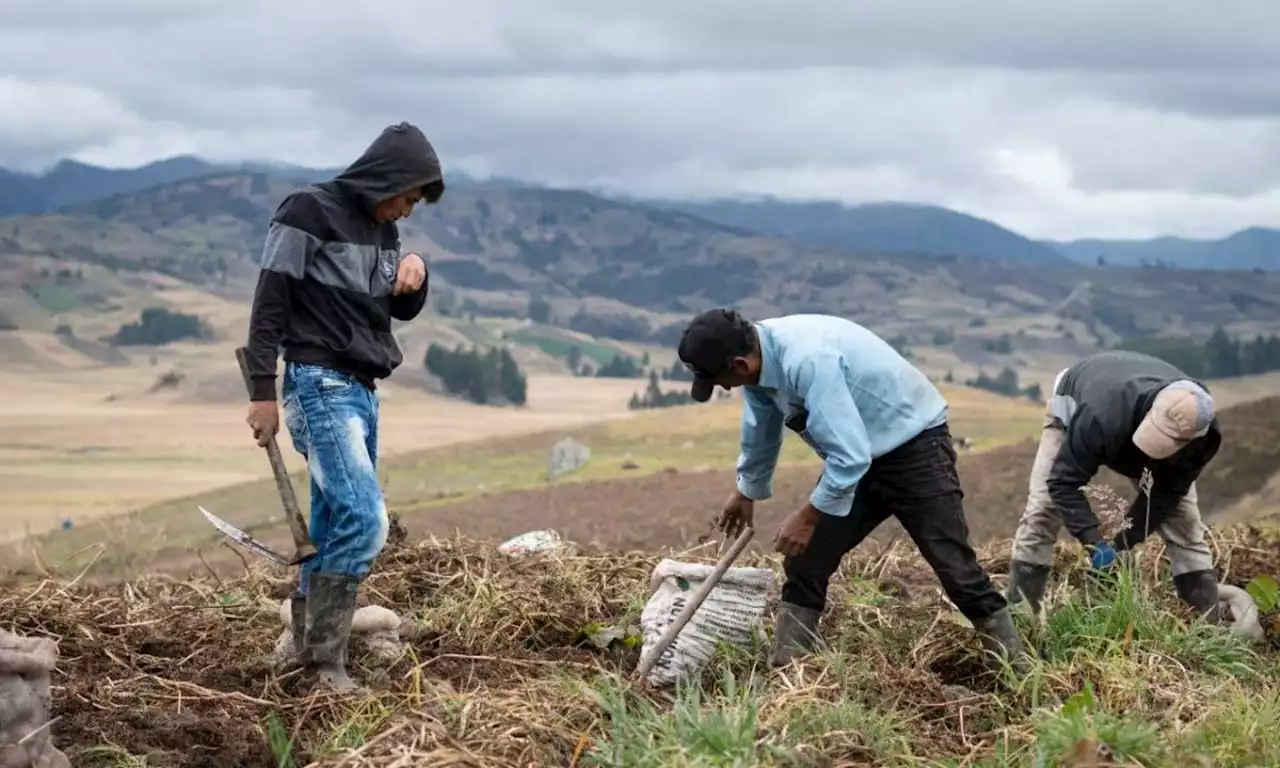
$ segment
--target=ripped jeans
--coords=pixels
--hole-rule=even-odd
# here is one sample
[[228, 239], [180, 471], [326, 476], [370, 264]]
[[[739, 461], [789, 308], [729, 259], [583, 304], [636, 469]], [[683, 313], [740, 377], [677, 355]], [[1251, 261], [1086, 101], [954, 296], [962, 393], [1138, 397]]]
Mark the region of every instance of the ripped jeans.
[[311, 512], [309, 530], [318, 554], [299, 569], [299, 590], [306, 595], [309, 575], [313, 571], [344, 574], [363, 579], [387, 540], [388, 515], [376, 472], [378, 407], [378, 395], [351, 376], [322, 366], [290, 362], [286, 364], [282, 389], [284, 418], [295, 449], [307, 460], [310, 477]]

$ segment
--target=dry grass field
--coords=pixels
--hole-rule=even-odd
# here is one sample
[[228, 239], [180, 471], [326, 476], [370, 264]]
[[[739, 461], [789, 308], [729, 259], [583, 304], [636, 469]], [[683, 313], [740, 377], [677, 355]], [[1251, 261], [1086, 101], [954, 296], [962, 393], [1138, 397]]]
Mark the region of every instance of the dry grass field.
[[[95, 573], [106, 575], [114, 569], [199, 568], [193, 549], [220, 543], [196, 508], [197, 503], [267, 539], [286, 533], [278, 526], [280, 506], [265, 456], [248, 437], [241, 404], [160, 403], [143, 397], [102, 404], [86, 396], [77, 401], [70, 393], [85, 386], [67, 381], [68, 393], [47, 392], [48, 404], [60, 397], [78, 405], [62, 423], [25, 412], [6, 422], [4, 442], [17, 444], [6, 476], [5, 517], [28, 519], [33, 537], [17, 526], [0, 566], [26, 562], [33, 546], [53, 565], [88, 547], [101, 553]], [[732, 467], [736, 455], [740, 406], [735, 398], [706, 405], [641, 412], [627, 411], [625, 401], [642, 381], [534, 377], [527, 409], [483, 408], [387, 387], [382, 416], [385, 453], [379, 467], [390, 508], [400, 513], [414, 531], [445, 531], [450, 517], [437, 517], [436, 507], [472, 498], [482, 507], [493, 493], [546, 487], [546, 463], [550, 446], [566, 435], [586, 444], [593, 453], [587, 467], [556, 480], [556, 485], [577, 485], [673, 470], [696, 472]], [[963, 387], [945, 386], [955, 434], [972, 438], [976, 451], [1027, 437], [1036, 431], [1038, 406]], [[541, 524], [538, 519], [486, 511], [478, 520], [493, 520], [485, 536], [513, 535]], [[308, 504], [305, 468], [285, 437], [281, 442], [301, 504]], [[788, 437], [781, 463], [804, 466], [815, 460], [801, 442]], [[87, 446], [98, 447], [90, 472], [58, 481]], [[75, 529], [45, 532], [57, 519], [69, 509], [77, 509]], [[660, 508], [653, 509], [655, 521], [667, 519]], [[157, 491], [150, 479], [165, 476]]]
[[[42, 532], [68, 516], [80, 527], [103, 516], [130, 511], [164, 500], [269, 477], [271, 471], [262, 450], [254, 444], [244, 420], [243, 397], [217, 398], [212, 402], [188, 402], [185, 393], [146, 393], [157, 375], [148, 368], [66, 369], [56, 377], [0, 372], [0, 463], [0, 539]], [[522, 409], [481, 407], [388, 384], [382, 391], [382, 448], [388, 455], [629, 415], [625, 401], [641, 385], [636, 381], [543, 375], [529, 378], [530, 406]], [[281, 447], [291, 470], [305, 467], [285, 436]], [[233, 365], [223, 388], [241, 386]]]

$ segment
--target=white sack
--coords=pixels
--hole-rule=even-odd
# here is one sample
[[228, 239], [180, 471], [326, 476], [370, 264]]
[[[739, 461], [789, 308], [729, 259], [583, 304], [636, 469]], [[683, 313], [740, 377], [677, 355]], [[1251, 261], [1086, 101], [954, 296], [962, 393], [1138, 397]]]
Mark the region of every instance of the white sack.
[[58, 648], [53, 640], [41, 637], [24, 637], [0, 629], [0, 765], [4, 768], [70, 768], [70, 761], [53, 743], [49, 727], [51, 703], [50, 676], [58, 657]]
[[526, 532], [510, 539], [499, 546], [499, 551], [510, 556], [521, 556], [555, 551], [565, 549], [568, 545], [555, 530], [546, 529]]
[[[728, 569], [689, 621], [653, 666], [647, 677], [649, 683], [656, 686], [668, 685], [697, 676], [716, 651], [717, 642], [747, 646], [761, 631], [761, 622], [773, 576], [770, 569], [738, 567]], [[716, 568], [710, 564], [693, 564], [664, 559], [655, 567], [650, 580], [650, 596], [641, 614], [642, 640], [642, 660], [648, 656], [665, 630], [678, 617], [700, 586]]]
[[[379, 661], [389, 663], [398, 660], [406, 649], [399, 636], [400, 617], [392, 611], [382, 606], [368, 605], [358, 608], [354, 613], [351, 632], [352, 637], [362, 637], [369, 652]], [[283, 666], [295, 657], [291, 615], [290, 598], [284, 598], [279, 607], [279, 617], [285, 628], [277, 640], [273, 653], [274, 662]]]
[[1218, 584], [1220, 614], [1224, 613], [1226, 608], [1230, 610], [1232, 621], [1228, 622], [1224, 619], [1223, 624], [1232, 630], [1254, 641], [1261, 641], [1265, 639], [1265, 632], [1260, 623], [1258, 609], [1251, 596], [1244, 589], [1228, 584]]

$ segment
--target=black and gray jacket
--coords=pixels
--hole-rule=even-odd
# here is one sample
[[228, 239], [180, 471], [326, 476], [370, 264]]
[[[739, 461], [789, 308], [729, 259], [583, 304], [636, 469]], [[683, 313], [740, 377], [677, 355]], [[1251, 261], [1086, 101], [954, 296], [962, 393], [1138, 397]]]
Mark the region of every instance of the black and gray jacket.
[[437, 202], [444, 190], [441, 165], [433, 148], [419, 128], [405, 122], [387, 127], [354, 163], [332, 180], [295, 190], [281, 202], [272, 219], [263, 250], [248, 334], [248, 359], [252, 385], [251, 400], [275, 400], [276, 355], [282, 346], [285, 361], [319, 364], [354, 376], [373, 389], [375, 379], [387, 377], [402, 361], [402, 354], [392, 334], [391, 319], [411, 320], [421, 311], [428, 293], [427, 280], [415, 293], [391, 296], [401, 256], [399, 231], [395, 222], [379, 223], [372, 218], [373, 207], [380, 201], [419, 187], [427, 203]]
[[[1099, 521], [1081, 490], [1103, 465], [1130, 479], [1139, 480], [1145, 467], [1151, 470], [1150, 518], [1117, 541], [1123, 548], [1141, 539], [1142, 530], [1154, 528], [1166, 515], [1173, 511], [1210, 460], [1216, 455], [1222, 439], [1218, 420], [1212, 421], [1209, 432], [1166, 460], [1151, 461], [1130, 440], [1161, 388], [1179, 379], [1195, 380], [1165, 361], [1135, 352], [1111, 351], [1093, 355], [1067, 368], [1059, 377], [1050, 399], [1050, 411], [1066, 425], [1065, 441], [1052, 466], [1047, 489], [1069, 532], [1086, 545], [1100, 542]], [[1141, 491], [1130, 510], [1130, 518], [1146, 508], [1147, 496]]]

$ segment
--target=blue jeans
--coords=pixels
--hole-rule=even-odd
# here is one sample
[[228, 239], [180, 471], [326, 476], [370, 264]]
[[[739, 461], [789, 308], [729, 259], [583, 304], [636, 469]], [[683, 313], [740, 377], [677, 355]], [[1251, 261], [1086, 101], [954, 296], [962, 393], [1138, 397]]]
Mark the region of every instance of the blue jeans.
[[299, 589], [306, 595], [309, 575], [313, 571], [343, 574], [363, 579], [387, 540], [388, 515], [376, 472], [378, 407], [378, 396], [352, 376], [318, 365], [286, 363], [282, 390], [284, 419], [295, 449], [307, 460], [310, 477], [311, 512], [309, 530], [318, 554], [299, 569]]

